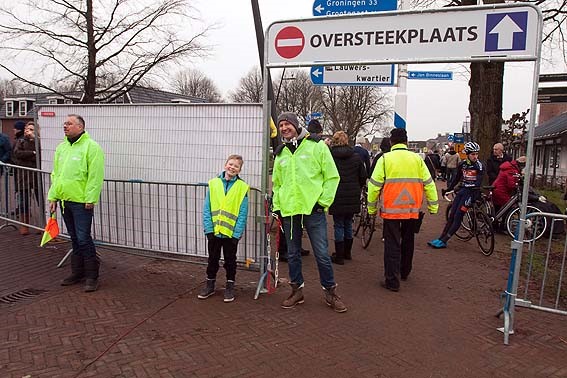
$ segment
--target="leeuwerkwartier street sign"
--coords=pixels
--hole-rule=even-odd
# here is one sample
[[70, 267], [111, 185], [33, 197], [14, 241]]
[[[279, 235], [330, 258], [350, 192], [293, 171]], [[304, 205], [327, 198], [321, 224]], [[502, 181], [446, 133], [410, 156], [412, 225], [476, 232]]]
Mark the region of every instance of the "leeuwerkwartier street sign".
[[341, 85], [382, 86], [392, 86], [394, 83], [394, 65], [356, 65], [342, 65], [312, 66], [310, 72], [311, 80], [314, 85]]

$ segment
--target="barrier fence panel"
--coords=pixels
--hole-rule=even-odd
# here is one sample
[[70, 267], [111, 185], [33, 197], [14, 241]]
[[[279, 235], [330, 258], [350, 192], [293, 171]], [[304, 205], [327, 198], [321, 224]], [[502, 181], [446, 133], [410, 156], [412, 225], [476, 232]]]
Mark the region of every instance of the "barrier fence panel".
[[4, 221], [0, 226], [0, 229], [10, 226], [25, 226], [40, 230], [44, 228], [45, 224], [45, 220], [43, 208], [42, 172], [36, 169], [7, 164], [0, 162], [0, 219]]
[[[191, 257], [198, 261], [203, 261], [208, 255], [206, 241], [203, 228], [202, 214], [207, 185], [114, 180], [104, 180], [100, 201], [95, 208], [92, 232], [96, 244], [136, 249], [140, 253], [154, 256], [158, 253], [163, 253], [178, 257]], [[0, 188], [0, 217], [5, 223], [0, 228], [10, 225], [27, 225], [39, 230], [43, 230], [48, 214], [47, 193], [51, 183], [49, 173], [29, 168], [2, 164], [3, 171]], [[258, 268], [263, 250], [262, 234], [265, 230], [262, 221], [264, 213], [264, 200], [259, 190], [251, 188], [249, 195], [249, 211], [246, 230], [239, 244], [237, 259], [239, 264]], [[63, 236], [68, 236], [61, 213], [64, 209], [64, 205], [57, 211], [57, 219]]]
[[543, 237], [524, 244], [525, 253], [521, 253], [522, 247], [518, 241], [512, 241], [512, 258], [510, 266], [508, 287], [505, 293], [506, 300], [503, 311], [504, 315], [504, 326], [501, 330], [505, 333], [504, 342], [508, 344], [509, 335], [514, 333], [515, 306], [519, 306], [562, 315], [567, 315], [567, 257], [567, 234], [563, 232], [552, 232], [562, 230], [567, 220], [567, 216], [562, 214], [546, 213], [540, 213], [534, 212], [526, 215], [526, 228], [531, 230], [533, 235], [539, 234], [537, 227], [542, 224], [541, 218], [545, 218], [548, 223]]

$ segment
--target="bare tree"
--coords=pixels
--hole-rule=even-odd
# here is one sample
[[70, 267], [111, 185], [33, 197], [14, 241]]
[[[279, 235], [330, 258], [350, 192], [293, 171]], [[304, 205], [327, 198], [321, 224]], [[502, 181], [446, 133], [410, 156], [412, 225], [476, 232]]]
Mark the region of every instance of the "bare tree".
[[24, 88], [24, 85], [20, 82], [16, 80], [13, 80], [4, 79], [0, 80], [0, 102], [3, 102], [3, 99], [7, 96], [13, 95], [16, 94], [21, 93]]
[[215, 103], [222, 102], [223, 100], [219, 90], [215, 83], [201, 71], [189, 69], [190, 70], [181, 71], [177, 73], [174, 78], [172, 84], [176, 92], [185, 95], [192, 96], [204, 99], [208, 102]]
[[[190, 14], [194, 11], [187, 0], [60, 0], [48, 1], [29, 0], [22, 2], [4, 2], [0, 7], [0, 55], [0, 67], [7, 71], [20, 80], [52, 92], [64, 95], [47, 83], [52, 82], [78, 83], [84, 92], [83, 103], [113, 101], [163, 65], [189, 57], [202, 56], [207, 50], [201, 41], [209, 27], [201, 27], [189, 37], [183, 36], [198, 20]], [[112, 75], [115, 79], [99, 85], [97, 78]], [[32, 73], [28, 72], [35, 62], [37, 70]], [[30, 63], [22, 68], [22, 61]]]
[[383, 134], [387, 128], [386, 121], [392, 114], [393, 108], [391, 99], [379, 88], [358, 86], [333, 87], [329, 86], [323, 90], [323, 105], [325, 109], [325, 115], [331, 119], [331, 130], [333, 133], [340, 130], [344, 131], [348, 135], [350, 140], [354, 142], [357, 136], [367, 136], [375, 134]]
[[528, 115], [529, 113], [529, 109], [520, 113], [513, 114], [510, 119], [503, 121], [506, 127], [502, 134], [502, 142], [505, 147], [505, 150], [513, 156], [525, 155], [527, 150], [527, 134], [529, 123]]
[[245, 76], [240, 79], [239, 85], [237, 89], [229, 94], [231, 100], [237, 103], [262, 103], [263, 100], [262, 95], [263, 82], [262, 75], [258, 67], [253, 67]]
[[[304, 118], [309, 114], [315, 111], [319, 111], [323, 110], [322, 97], [322, 92], [320, 87], [313, 85], [307, 71], [301, 70], [293, 70], [282, 73], [279, 78], [275, 80], [274, 86], [276, 94], [278, 108], [282, 111], [290, 111], [296, 113], [300, 118]], [[324, 129], [327, 124], [323, 124]]]

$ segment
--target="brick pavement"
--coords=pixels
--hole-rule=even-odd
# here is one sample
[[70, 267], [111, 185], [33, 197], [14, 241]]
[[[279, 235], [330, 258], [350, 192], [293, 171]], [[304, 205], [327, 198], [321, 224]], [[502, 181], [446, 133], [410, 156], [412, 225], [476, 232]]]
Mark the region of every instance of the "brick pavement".
[[[58, 269], [54, 267], [65, 252], [67, 245], [46, 249], [38, 249], [39, 236], [21, 237], [13, 230], [0, 230], [0, 295], [28, 288], [47, 290], [37, 296], [10, 306], [0, 307], [0, 377], [257, 377], [263, 375], [305, 377], [567, 377], [567, 329], [564, 317], [523, 309], [518, 310], [516, 333], [507, 347], [502, 344], [503, 336], [494, 329], [503, 323], [494, 316], [499, 307], [499, 294], [506, 283], [509, 239], [499, 235], [496, 254], [487, 258], [480, 253], [474, 243], [451, 241], [449, 250], [431, 251], [424, 242], [436, 235], [441, 227], [441, 217], [428, 217], [417, 241], [414, 271], [399, 293], [385, 291], [378, 284], [382, 271], [382, 245], [376, 235], [369, 251], [363, 251], [355, 241], [354, 260], [335, 269], [339, 291], [349, 308], [347, 313], [337, 314], [328, 309], [323, 300], [312, 255], [304, 258], [306, 303], [292, 310], [280, 309], [279, 304], [288, 294], [288, 287], [281, 287], [274, 295], [263, 295], [257, 302], [252, 299], [259, 273], [239, 271], [237, 275], [237, 300], [229, 304], [222, 303], [222, 292], [204, 302], [195, 298], [204, 276], [204, 266], [140, 257], [101, 249], [103, 259], [100, 290], [91, 294], [82, 293], [81, 287], [60, 287], [57, 282], [67, 274], [68, 267]], [[288, 266], [281, 264], [284, 276]]]

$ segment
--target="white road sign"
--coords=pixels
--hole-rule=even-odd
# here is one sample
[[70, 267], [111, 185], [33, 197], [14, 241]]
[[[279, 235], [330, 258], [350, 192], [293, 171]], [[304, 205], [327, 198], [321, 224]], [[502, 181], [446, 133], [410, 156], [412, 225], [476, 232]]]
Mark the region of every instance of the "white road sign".
[[538, 50], [537, 42], [541, 23], [541, 13], [533, 6], [517, 4], [509, 4], [502, 6], [457, 7], [418, 12], [390, 12], [366, 14], [358, 16], [321, 17], [303, 20], [275, 22], [267, 30], [267, 64], [271, 66], [323, 64], [327, 62], [361, 62], [452, 61], [486, 60], [490, 57], [502, 60], [535, 60]]
[[310, 74], [312, 83], [316, 85], [349, 85], [372, 86], [392, 86], [394, 83], [394, 65], [328, 65], [326, 66], [315, 66], [311, 67]]

